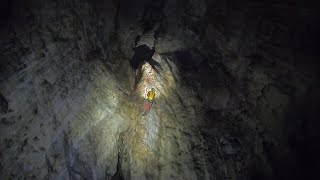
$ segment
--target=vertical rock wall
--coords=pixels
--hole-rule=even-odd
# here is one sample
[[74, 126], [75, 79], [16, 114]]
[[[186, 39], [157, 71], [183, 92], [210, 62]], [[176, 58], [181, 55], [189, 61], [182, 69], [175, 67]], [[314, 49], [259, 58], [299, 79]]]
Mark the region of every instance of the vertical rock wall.
[[[317, 58], [315, 53], [319, 27], [315, 4], [298, 2], [275, 2], [249, 1], [233, 2], [216, 0], [212, 1], [149, 0], [89, 1], [85, 0], [65, 1], [50, 0], [44, 1], [33, 0], [28, 2], [16, 0], [6, 4], [8, 10], [1, 14], [0, 51], [0, 129], [0, 179], [279, 179], [315, 177], [319, 158], [317, 113], [319, 84]], [[150, 113], [142, 117], [146, 94], [153, 86], [156, 90], [156, 98]]]
[[[86, 1], [34, 1], [30, 2], [18, 1], [12, 1], [9, 23], [2, 26], [1, 31], [1, 106], [1, 179], [62, 179], [67, 178], [102, 179], [115, 173], [117, 161], [117, 140], [119, 133], [126, 126], [122, 116], [116, 113], [119, 105], [123, 102], [118, 98], [123, 94], [120, 86], [112, 73], [102, 61], [108, 57], [107, 52], [109, 48], [108, 39], [114, 30], [115, 4], [98, 2], [90, 4]], [[110, 124], [109, 119], [114, 119], [114, 124]]]
[[[205, 14], [195, 14], [197, 7], [189, 12], [187, 8], [183, 26], [200, 38], [201, 46], [193, 49], [176, 53], [186, 76], [207, 103], [208, 110], [204, 119], [204, 132], [210, 148], [218, 147], [216, 143], [212, 143], [212, 139], [217, 137], [221, 147], [223, 162], [219, 166], [226, 166], [225, 175], [231, 178], [252, 176], [253, 179], [312, 177], [318, 176], [315, 169], [318, 165], [319, 155], [315, 152], [319, 150], [318, 141], [319, 134], [313, 132], [320, 127], [316, 120], [319, 115], [314, 110], [318, 101], [319, 81], [319, 65], [317, 52], [318, 48], [316, 44], [319, 39], [319, 17], [316, 13], [317, 6], [315, 2], [284, 1], [280, 2], [246, 1], [237, 2], [221, 1], [205, 1], [207, 10]], [[305, 163], [308, 158], [310, 163]], [[207, 127], [210, 123], [213, 127]]]

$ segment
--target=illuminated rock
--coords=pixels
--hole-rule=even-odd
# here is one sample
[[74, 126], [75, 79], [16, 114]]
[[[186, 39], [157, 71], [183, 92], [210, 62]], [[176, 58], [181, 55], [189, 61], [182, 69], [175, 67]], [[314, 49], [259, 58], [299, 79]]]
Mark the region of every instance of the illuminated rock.
[[[0, 179], [164, 179], [318, 179], [319, 155], [319, 84], [318, 59], [314, 52], [319, 32], [316, 4], [296, 1], [266, 2], [260, 0], [235, 2], [219, 0], [210, 1], [198, 0], [179, 1], [175, 0], [112, 0], [76, 0], [72, 1], [42, 0], [25, 1], [21, 0], [3, 1], [1, 8], [0, 39]], [[147, 93], [152, 87], [156, 90], [155, 99], [150, 112], [143, 116]]]

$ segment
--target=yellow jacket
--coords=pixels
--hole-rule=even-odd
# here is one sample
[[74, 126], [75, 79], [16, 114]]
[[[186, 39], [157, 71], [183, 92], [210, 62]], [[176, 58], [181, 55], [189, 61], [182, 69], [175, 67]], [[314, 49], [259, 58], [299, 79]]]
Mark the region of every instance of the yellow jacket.
[[149, 101], [153, 101], [155, 96], [155, 90], [152, 90], [148, 92], [148, 99]]

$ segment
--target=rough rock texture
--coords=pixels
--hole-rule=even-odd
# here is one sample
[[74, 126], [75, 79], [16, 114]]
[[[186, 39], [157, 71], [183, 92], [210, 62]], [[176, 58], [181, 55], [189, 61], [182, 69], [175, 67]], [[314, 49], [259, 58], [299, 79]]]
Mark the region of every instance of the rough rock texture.
[[[0, 179], [296, 179], [319, 179], [318, 169], [320, 160], [318, 109], [320, 100], [319, 91], [319, 69], [316, 44], [319, 40], [319, 21], [316, 3], [292, 1], [285, 2], [269, 2], [245, 0], [234, 2], [218, 0], [138, 0], [134, 1], [126, 0], [76, 0], [72, 1], [42, 0], [25, 1], [15, 0], [5, 2], [1, 9], [0, 46]], [[146, 116], [142, 116], [146, 95], [153, 86], [156, 90], [156, 97], [152, 109]]]

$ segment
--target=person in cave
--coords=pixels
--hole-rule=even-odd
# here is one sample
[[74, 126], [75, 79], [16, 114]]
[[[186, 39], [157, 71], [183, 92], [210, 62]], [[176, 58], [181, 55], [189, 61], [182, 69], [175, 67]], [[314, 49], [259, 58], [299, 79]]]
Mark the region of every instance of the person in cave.
[[153, 103], [155, 96], [155, 90], [153, 87], [147, 94], [147, 98], [145, 106], [145, 111], [143, 115], [143, 116], [150, 112], [151, 107]]

